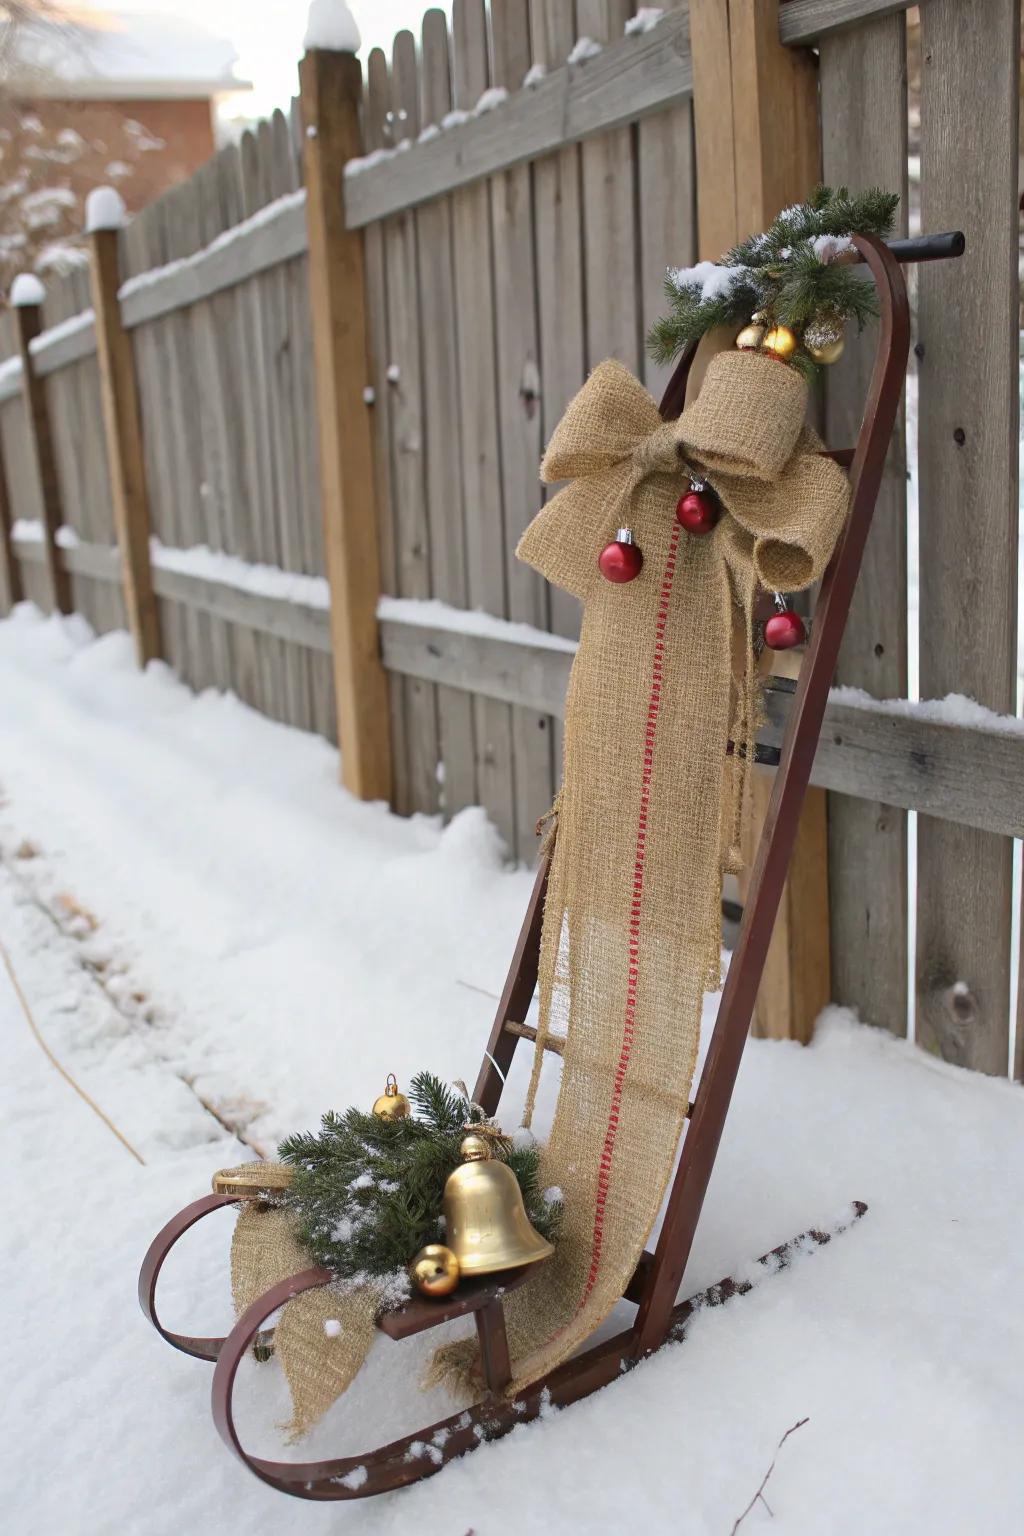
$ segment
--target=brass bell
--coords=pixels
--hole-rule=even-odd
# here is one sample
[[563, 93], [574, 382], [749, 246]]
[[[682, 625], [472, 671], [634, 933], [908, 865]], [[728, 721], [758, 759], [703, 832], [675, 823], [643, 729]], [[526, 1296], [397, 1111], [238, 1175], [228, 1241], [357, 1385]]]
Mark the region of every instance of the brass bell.
[[393, 1073], [389, 1073], [386, 1082], [385, 1093], [376, 1099], [372, 1108], [373, 1114], [383, 1119], [396, 1120], [407, 1118], [412, 1111], [408, 1098], [399, 1090], [397, 1080]]
[[457, 1257], [462, 1277], [485, 1275], [533, 1263], [554, 1253], [553, 1246], [536, 1231], [528, 1219], [518, 1181], [508, 1165], [492, 1158], [490, 1146], [484, 1136], [468, 1135], [459, 1147], [465, 1161], [449, 1175], [444, 1192], [445, 1241]]

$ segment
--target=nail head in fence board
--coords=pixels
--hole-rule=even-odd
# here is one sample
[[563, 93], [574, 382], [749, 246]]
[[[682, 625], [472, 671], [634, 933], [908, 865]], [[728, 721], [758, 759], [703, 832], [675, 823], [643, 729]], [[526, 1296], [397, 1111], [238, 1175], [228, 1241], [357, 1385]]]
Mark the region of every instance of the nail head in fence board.
[[[466, 534], [462, 503], [456, 305], [453, 264], [451, 199], [445, 198], [426, 203], [416, 210], [421, 302], [425, 493], [430, 542], [432, 594], [441, 601], [463, 609], [467, 605]], [[457, 688], [437, 686], [440, 761], [443, 772], [442, 803], [448, 817], [478, 801], [472, 698]], [[423, 15], [421, 113], [423, 124], [438, 124], [452, 107], [447, 17], [434, 8]]]
[[[921, 691], [925, 697], [960, 691], [1001, 712], [1013, 710], [1016, 606], [1018, 370], [1017, 343], [1017, 126], [1019, 79], [1019, 0], [982, 0], [968, 9], [952, 0], [930, 0], [922, 11], [921, 208], [924, 228], [961, 227], [967, 231], [967, 251], [960, 261], [922, 266], [919, 276], [920, 503], [922, 510], [920, 627]], [[1008, 1072], [1011, 846], [1006, 839], [921, 818], [918, 829], [917, 1040], [946, 1059], [1000, 1076]]]
[[[835, 795], [828, 798], [832, 997], [835, 1002], [855, 1009], [863, 1020], [906, 1035], [908, 978], [907, 813], [881, 803]], [[829, 185], [880, 186], [900, 193], [897, 234], [907, 233], [907, 143], [906, 20], [902, 13], [876, 19], [822, 41], [819, 51], [824, 179]], [[850, 610], [835, 681], [860, 688], [877, 698], [901, 698], [907, 694], [906, 424], [901, 410]], [[859, 428], [873, 360], [874, 330], [850, 345], [841, 363], [825, 372], [826, 436], [830, 443], [853, 443]]]
[[[546, 629], [548, 616], [546, 583], [513, 555], [518, 539], [541, 505], [538, 471], [542, 448], [539, 401], [523, 392], [527, 383], [539, 387], [533, 211], [530, 168], [524, 164], [496, 175], [490, 182], [497, 362], [498, 420], [504, 497], [509, 616], [513, 619]], [[552, 721], [549, 716], [522, 708], [512, 710], [517, 851], [520, 861], [532, 863], [537, 854], [536, 824], [553, 800]], [[491, 15], [493, 65], [492, 85], [515, 91], [531, 65], [528, 0], [492, 0]]]
[[123, 591], [126, 617], [139, 667], [162, 655], [158, 615], [150, 568], [150, 517], [134, 359], [130, 337], [122, 325], [117, 294], [120, 282], [119, 231], [105, 228], [89, 236], [93, 304], [100, 371], [107, 454], [116, 533], [121, 556]]
[[355, 56], [318, 50], [307, 53], [299, 64], [304, 123], [317, 131], [305, 137], [305, 173], [309, 227], [309, 268], [326, 559], [330, 584], [336, 696], [343, 783], [361, 799], [387, 799], [391, 788], [387, 685], [379, 657], [376, 608], [380, 579], [372, 445], [363, 395], [368, 381], [362, 236], [345, 229], [339, 182], [343, 164], [360, 153], [359, 114], [362, 83], [361, 67]]
[[[670, 16], [647, 34], [618, 41], [582, 64], [556, 67], [566, 57], [548, 61], [550, 73], [528, 91], [520, 91], [500, 108], [445, 131], [439, 137], [345, 179], [346, 216], [350, 228], [357, 228], [398, 210], [447, 193], [596, 134], [639, 119], [683, 99], [692, 87], [687, 16]], [[572, 9], [552, 0], [570, 19]], [[477, 102], [461, 103], [470, 113]]]
[[41, 331], [41, 310], [39, 305], [25, 305], [11, 310], [22, 366], [22, 387], [26, 418], [37, 468], [42, 501], [43, 544], [50, 599], [55, 610], [66, 615], [73, 611], [70, 578], [59, 558], [56, 534], [63, 521], [63, 517], [51, 418], [44, 383], [34, 370], [29, 344]]
[[[457, 303], [457, 350], [459, 365], [462, 489], [466, 514], [469, 604], [497, 616], [505, 615], [507, 598], [500, 450], [498, 438], [489, 183], [485, 181], [462, 189], [453, 196], [453, 250]], [[478, 785], [482, 803], [510, 849], [516, 848], [515, 803], [511, 714], [507, 705], [480, 697], [474, 701]], [[484, 0], [455, 0], [453, 18], [455, 106], [470, 111], [488, 86], [488, 40]]]

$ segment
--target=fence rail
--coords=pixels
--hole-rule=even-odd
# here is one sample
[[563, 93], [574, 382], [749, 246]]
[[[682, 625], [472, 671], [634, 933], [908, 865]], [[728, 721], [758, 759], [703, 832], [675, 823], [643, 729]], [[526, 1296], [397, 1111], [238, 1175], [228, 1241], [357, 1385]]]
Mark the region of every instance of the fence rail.
[[[379, 656], [389, 676], [395, 807], [448, 814], [480, 801], [516, 853], [532, 855], [534, 822], [556, 789], [564, 690], [578, 629], [577, 605], [514, 562], [513, 549], [540, 496], [534, 473], [543, 443], [591, 366], [614, 354], [659, 394], [666, 375], [644, 356], [643, 336], [661, 308], [664, 267], [691, 263], [712, 229], [772, 215], [782, 197], [785, 123], [759, 93], [782, 57], [812, 72], [825, 179], [902, 191], [905, 229], [965, 227], [969, 246], [954, 275], [923, 267], [914, 280], [920, 424], [916, 447], [900, 420], [837, 680], [873, 697], [835, 694], [812, 777], [829, 795], [832, 995], [900, 1034], [907, 1028], [908, 812], [920, 813], [915, 1010], [921, 1042], [952, 1060], [1005, 1071], [1009, 1027], [1010, 839], [1024, 835], [1024, 737], [1012, 716], [1016, 610], [1016, 224], [1017, 0], [925, 0], [908, 25], [906, 5], [881, 0], [689, 0], [648, 30], [622, 35], [636, 7], [623, 0], [458, 0], [452, 33], [440, 11], [369, 58], [357, 163], [320, 165], [320, 213], [308, 205], [303, 160], [310, 147], [296, 102], [136, 218], [120, 237], [117, 315], [128, 337], [141, 420], [163, 654], [190, 684], [229, 687], [272, 716], [335, 736], [337, 633], [332, 640], [323, 523], [340, 512], [316, 448], [325, 381], [312, 367], [315, 328], [345, 323], [346, 302], [329, 311], [309, 258], [311, 217], [331, 216], [327, 240], [358, 237], [367, 335], [348, 336], [347, 420], [370, 433], [373, 469], [360, 472], [380, 566]], [[59, 584], [99, 631], [126, 624], [101, 400], [95, 317], [84, 272], [51, 283], [38, 333], [20, 356], [0, 360], [0, 510], [0, 592], [50, 605]], [[923, 692], [972, 694], [991, 714], [908, 707], [907, 468], [921, 480]], [[832, 443], [853, 441], [870, 343], [829, 372], [823, 418]], [[200, 545], [262, 570], [261, 579], [220, 579], [214, 566], [172, 556]], [[777, 744], [790, 699], [783, 686], [768, 688], [763, 745]], [[962, 581], [986, 596], [981, 627], [963, 627]], [[47, 543], [23, 531], [57, 515], [69, 533]], [[601, 51], [569, 63], [574, 41], [586, 31]], [[749, 45], [762, 83], [743, 93]], [[724, 16], [733, 28], [724, 51], [709, 44]], [[921, 137], [907, 97], [920, 76]], [[50, 434], [50, 472], [38, 448], [39, 429]]]

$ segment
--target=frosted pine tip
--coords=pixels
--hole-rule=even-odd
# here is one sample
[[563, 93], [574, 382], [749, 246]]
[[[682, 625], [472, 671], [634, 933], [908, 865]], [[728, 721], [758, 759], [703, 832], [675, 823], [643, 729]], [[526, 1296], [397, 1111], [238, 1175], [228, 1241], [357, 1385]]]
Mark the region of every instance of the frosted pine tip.
[[90, 191], [86, 201], [85, 226], [86, 233], [90, 234], [105, 230], [117, 230], [123, 228], [126, 222], [127, 212], [125, 203], [120, 193], [112, 186], [99, 186]]
[[321, 50], [355, 54], [361, 46], [361, 36], [355, 20], [345, 0], [311, 0], [308, 11], [306, 31], [303, 42], [304, 50]]
[[22, 273], [15, 277], [10, 290], [9, 300], [12, 307], [17, 308], [41, 305], [45, 297], [45, 289], [39, 278], [32, 273]]

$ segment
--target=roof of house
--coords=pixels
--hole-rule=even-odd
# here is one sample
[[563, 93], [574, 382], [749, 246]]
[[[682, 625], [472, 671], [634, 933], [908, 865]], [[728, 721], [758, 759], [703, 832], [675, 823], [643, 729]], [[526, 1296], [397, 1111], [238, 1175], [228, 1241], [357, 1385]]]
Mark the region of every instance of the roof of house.
[[168, 13], [132, 12], [99, 7], [85, 9], [63, 6], [51, 17], [39, 17], [17, 35], [6, 88], [56, 99], [154, 99], [208, 97], [249, 89], [251, 85], [233, 74], [237, 53], [233, 44], [192, 21]]

